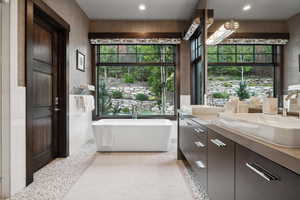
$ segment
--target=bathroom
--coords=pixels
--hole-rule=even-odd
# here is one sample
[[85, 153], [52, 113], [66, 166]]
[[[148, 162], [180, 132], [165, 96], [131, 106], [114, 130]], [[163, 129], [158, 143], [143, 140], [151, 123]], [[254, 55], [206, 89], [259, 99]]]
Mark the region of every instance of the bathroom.
[[298, 199], [300, 192], [300, 85], [300, 2], [296, 0], [239, 1], [235, 0], [220, 1], [216, 0], [145, 0], [141, 1], [95, 0], [1, 0], [0, 4], [1, 28], [0, 72], [1, 90], [1, 133], [0, 168], [2, 180], [0, 184], [0, 197], [4, 199], [21, 200], [97, 199], [102, 198], [114, 200], [140, 199], [159, 200], [169, 199], [200, 200], [249, 200], [256, 199], [267, 200]]

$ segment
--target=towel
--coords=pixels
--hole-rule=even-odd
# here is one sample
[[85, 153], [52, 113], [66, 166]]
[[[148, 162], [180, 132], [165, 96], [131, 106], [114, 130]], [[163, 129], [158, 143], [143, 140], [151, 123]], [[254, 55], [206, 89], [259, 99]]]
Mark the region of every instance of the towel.
[[86, 110], [89, 112], [93, 111], [95, 108], [95, 104], [94, 97], [92, 95], [88, 95], [87, 97], [86, 95], [86, 101], [85, 106], [86, 104]]
[[76, 107], [78, 111], [84, 112], [85, 108], [84, 103], [84, 96], [80, 95], [81, 96], [77, 95], [79, 96], [74, 96]]
[[76, 107], [78, 111], [85, 112], [92, 112], [95, 108], [95, 104], [94, 97], [91, 95], [77, 95], [79, 96], [74, 96], [75, 100]]

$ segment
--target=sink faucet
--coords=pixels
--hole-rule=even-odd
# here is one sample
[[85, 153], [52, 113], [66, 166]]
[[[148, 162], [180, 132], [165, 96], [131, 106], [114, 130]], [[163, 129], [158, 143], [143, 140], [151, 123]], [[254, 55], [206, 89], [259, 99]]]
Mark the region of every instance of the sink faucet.
[[132, 119], [137, 119], [138, 117], [137, 105], [132, 105]]
[[293, 95], [298, 95], [296, 96], [300, 95], [300, 91], [298, 90], [293, 92], [292, 92], [284, 99], [287, 101], [291, 99]]
[[287, 117], [288, 107], [287, 109], [285, 105], [283, 106], [282, 115], [283, 117]]

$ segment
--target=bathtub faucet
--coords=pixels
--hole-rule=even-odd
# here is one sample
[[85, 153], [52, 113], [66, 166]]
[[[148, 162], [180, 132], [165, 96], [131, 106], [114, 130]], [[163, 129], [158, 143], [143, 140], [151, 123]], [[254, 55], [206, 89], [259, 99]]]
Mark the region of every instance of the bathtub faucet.
[[132, 119], [137, 119], [138, 117], [137, 105], [132, 105]]

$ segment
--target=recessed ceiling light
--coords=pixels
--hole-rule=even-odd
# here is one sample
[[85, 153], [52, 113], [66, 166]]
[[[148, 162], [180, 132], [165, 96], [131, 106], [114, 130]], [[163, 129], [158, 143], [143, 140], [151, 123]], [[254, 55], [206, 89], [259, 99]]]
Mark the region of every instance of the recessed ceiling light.
[[140, 4], [139, 6], [139, 10], [143, 11], [146, 10], [146, 6], [144, 4]]
[[251, 9], [251, 5], [249, 4], [248, 4], [244, 6], [243, 9], [245, 11], [247, 11]]

